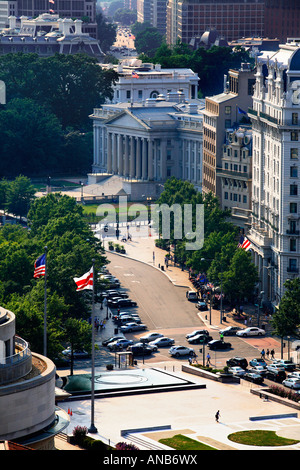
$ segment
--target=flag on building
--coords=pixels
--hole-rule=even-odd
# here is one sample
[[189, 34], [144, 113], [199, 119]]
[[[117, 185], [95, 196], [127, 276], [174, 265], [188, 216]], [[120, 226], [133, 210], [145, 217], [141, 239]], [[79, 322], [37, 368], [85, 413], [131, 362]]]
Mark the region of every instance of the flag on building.
[[53, 9], [49, 9], [49, 10], [50, 13], [54, 13], [54, 10]]
[[35, 262], [34, 267], [34, 278], [39, 278], [43, 276], [45, 276], [46, 266], [46, 255], [45, 253], [39, 257]]
[[134, 70], [132, 73], [132, 77], [135, 78], [139, 78], [139, 76]]
[[243, 114], [245, 115], [248, 113], [246, 112], [242, 109], [239, 107], [237, 107], [238, 112], [239, 114]]
[[77, 291], [79, 291], [87, 289], [93, 290], [93, 266], [90, 270], [81, 277], [79, 278], [73, 278], [77, 286], [76, 292]]
[[248, 239], [248, 238], [241, 235], [240, 238], [238, 245], [238, 246], [246, 251], [250, 250], [251, 248], [251, 243]]
[[54, 0], [49, 0], [50, 3], [54, 4], [55, 3]]

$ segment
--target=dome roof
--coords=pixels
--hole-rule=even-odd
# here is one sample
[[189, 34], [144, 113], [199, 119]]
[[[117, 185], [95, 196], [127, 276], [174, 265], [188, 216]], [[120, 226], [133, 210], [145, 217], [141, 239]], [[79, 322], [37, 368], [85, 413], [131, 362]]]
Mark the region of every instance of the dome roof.
[[298, 70], [296, 71], [300, 70], [300, 48], [297, 50], [296, 50], [291, 59], [290, 64], [289, 70]]
[[200, 42], [203, 43], [208, 46], [214, 43], [219, 37], [218, 32], [214, 29], [207, 31], [202, 34]]

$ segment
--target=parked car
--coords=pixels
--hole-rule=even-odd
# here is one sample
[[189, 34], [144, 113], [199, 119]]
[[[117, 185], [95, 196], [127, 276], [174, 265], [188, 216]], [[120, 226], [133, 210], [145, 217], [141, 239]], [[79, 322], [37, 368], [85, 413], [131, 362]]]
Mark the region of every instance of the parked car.
[[220, 349], [227, 349], [231, 348], [231, 343], [225, 342], [221, 340], [213, 340], [209, 342], [208, 343], [208, 347], [213, 350]]
[[300, 379], [298, 379], [295, 377], [289, 377], [282, 381], [282, 383], [283, 385], [292, 389], [295, 389], [299, 390], [300, 388]]
[[136, 342], [138, 343], [134, 343], [133, 346], [141, 347], [146, 346], [152, 350], [154, 352], [156, 352], [158, 349], [158, 347], [152, 343], [140, 342]]
[[266, 378], [270, 380], [274, 381], [278, 383], [282, 383], [283, 379], [284, 381], [286, 377], [286, 374], [284, 370], [268, 370], [267, 368], [266, 374]]
[[130, 307], [136, 307], [137, 305], [138, 304], [130, 299], [121, 299], [121, 298], [117, 300], [111, 302], [111, 307], [113, 308]]
[[153, 353], [153, 349], [148, 346], [149, 345], [143, 344], [141, 346], [133, 345], [128, 346], [127, 350], [132, 352], [133, 354], [133, 356], [144, 356], [149, 355]]
[[194, 350], [191, 348], [190, 348], [183, 346], [180, 345], [176, 346], [172, 346], [169, 351], [169, 355], [177, 357], [189, 355], [187, 356], [194, 356], [195, 354]]
[[115, 322], [119, 325], [124, 325], [130, 322], [140, 323], [142, 322], [135, 321], [134, 317], [130, 316], [124, 316], [122, 317]]
[[257, 373], [258, 374], [264, 377], [265, 376], [267, 371], [266, 367], [258, 365], [257, 366], [253, 366], [253, 368], [248, 370], [250, 371], [249, 372]]
[[120, 327], [121, 331], [125, 333], [125, 332], [129, 332], [145, 330], [147, 329], [147, 326], [144, 324], [139, 324], [134, 322], [130, 322], [123, 325]]
[[[76, 359], [80, 359], [89, 357], [90, 355], [87, 351], [83, 350], [74, 350], [73, 353], [73, 358]], [[68, 348], [62, 351], [62, 354], [70, 358], [72, 354], [72, 351], [71, 347], [68, 347]]]
[[159, 348], [160, 347], [172, 346], [175, 342], [175, 340], [171, 338], [165, 337], [160, 337], [162, 338], [158, 338], [153, 341], [152, 341], [148, 344], [155, 345]]
[[248, 362], [246, 358], [238, 357], [234, 357], [227, 360], [226, 363], [228, 367], [239, 366], [245, 369], [248, 367]]
[[261, 336], [265, 335], [265, 330], [255, 327], [247, 327], [249, 328], [242, 329], [238, 331], [237, 331], [236, 335], [239, 336], [245, 337], [252, 336]]
[[262, 376], [258, 374], [251, 372], [246, 372], [243, 377], [243, 379], [250, 381], [257, 384], [262, 384], [264, 380]]
[[268, 371], [279, 371], [279, 370], [283, 371], [285, 370], [283, 365], [275, 363], [271, 363], [270, 365], [269, 363], [266, 367]]
[[193, 336], [200, 335], [198, 334], [203, 334], [208, 336], [209, 334], [209, 332], [207, 330], [203, 329], [199, 330], [195, 330], [192, 332], [186, 335], [187, 340], [188, 339], [192, 337]]
[[219, 333], [225, 335], [223, 336], [236, 335], [237, 331], [240, 331], [241, 329], [240, 327], [236, 326], [229, 326], [219, 331]]
[[294, 377], [300, 379], [300, 371], [294, 371], [288, 374], [289, 379], [290, 377]]
[[154, 332], [150, 333], [149, 333], [139, 338], [140, 341], [148, 343], [154, 341], [155, 339], [163, 337], [164, 335], [160, 333]]
[[188, 338], [188, 342], [191, 344], [206, 344], [213, 339], [212, 336], [203, 334], [199, 334]]
[[194, 291], [187, 291], [186, 294], [187, 299], [190, 301], [197, 301], [198, 299], [198, 293]]
[[245, 375], [246, 372], [242, 367], [238, 366], [233, 366], [228, 369], [228, 371], [234, 375], [241, 377]]
[[198, 301], [196, 305], [196, 308], [200, 311], [206, 311], [208, 310], [208, 306], [207, 306], [206, 302], [202, 301]]
[[125, 338], [123, 334], [119, 334], [121, 335], [116, 335], [111, 337], [107, 339], [102, 341], [102, 345], [105, 346], [106, 346], [110, 343], [116, 341], [120, 339], [124, 339]]
[[133, 342], [134, 341], [123, 338], [116, 341], [112, 342], [108, 344], [108, 349], [110, 349], [112, 351], [116, 351], [120, 350], [125, 349], [129, 346], [133, 344]]
[[249, 365], [253, 367], [258, 365], [261, 366], [266, 367], [267, 365], [267, 363], [263, 360], [265, 359], [259, 358], [254, 358], [249, 361]]
[[273, 362], [274, 364], [278, 364], [283, 366], [285, 370], [290, 371], [294, 371], [296, 368], [296, 366], [294, 362], [290, 360], [287, 360], [281, 359]]

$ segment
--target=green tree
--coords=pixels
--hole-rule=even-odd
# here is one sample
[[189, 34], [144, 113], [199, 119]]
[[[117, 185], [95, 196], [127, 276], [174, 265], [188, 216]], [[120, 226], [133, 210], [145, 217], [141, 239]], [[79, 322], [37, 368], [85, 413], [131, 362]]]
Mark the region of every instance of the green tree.
[[282, 338], [289, 336], [293, 336], [299, 338], [300, 314], [300, 279], [298, 278], [287, 280], [284, 285], [285, 288], [285, 292], [280, 302], [278, 307], [275, 312], [272, 319], [272, 325], [274, 329], [274, 334]]
[[256, 285], [258, 281], [258, 274], [256, 266], [251, 262], [251, 253], [247, 252], [241, 248], [237, 248], [233, 256], [230, 264], [228, 270], [223, 273], [223, 286], [224, 292], [228, 299], [231, 301], [232, 305], [242, 302], [245, 298], [252, 299], [255, 293]]
[[73, 318], [68, 318], [64, 325], [65, 335], [66, 340], [70, 345], [71, 350], [70, 365], [70, 375], [73, 375], [74, 355], [75, 350], [87, 350], [89, 353], [91, 349], [91, 325], [88, 324], [88, 322], [80, 320]]
[[35, 189], [31, 183], [30, 179], [24, 176], [20, 175], [8, 184], [7, 191], [7, 197], [6, 201], [7, 211], [21, 217], [25, 217], [27, 215], [31, 202], [35, 196]]
[[102, 12], [99, 11], [96, 16], [96, 18], [98, 37], [100, 42], [101, 50], [105, 53], [107, 53], [115, 41], [116, 37], [117, 25], [106, 20]]
[[142, 31], [137, 33], [135, 37], [135, 45], [136, 49], [139, 54], [144, 53], [153, 58], [158, 47], [162, 44], [163, 40], [163, 36], [161, 34], [157, 29], [158, 28], [150, 27]]

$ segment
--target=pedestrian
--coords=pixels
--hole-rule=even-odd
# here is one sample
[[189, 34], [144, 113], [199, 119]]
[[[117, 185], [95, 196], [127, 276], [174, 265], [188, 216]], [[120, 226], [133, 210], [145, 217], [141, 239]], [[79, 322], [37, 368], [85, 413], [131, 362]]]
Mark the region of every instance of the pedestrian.
[[274, 359], [275, 357], [274, 358], [275, 352], [273, 348], [271, 351], [271, 359]]
[[266, 350], [262, 349], [261, 354], [261, 358], [264, 359], [265, 357], [265, 351]]
[[208, 352], [206, 359], [207, 357], [207, 361], [206, 365], [209, 366], [210, 364], [210, 355]]
[[223, 341], [224, 340], [224, 336], [223, 333], [220, 332], [219, 334], [220, 336], [220, 340]]
[[269, 359], [269, 356], [270, 352], [268, 348], [266, 352], [267, 359]]
[[219, 410], [218, 410], [215, 415], [216, 422], [219, 422], [220, 412]]
[[244, 323], [247, 328], [247, 317], [244, 322]]

